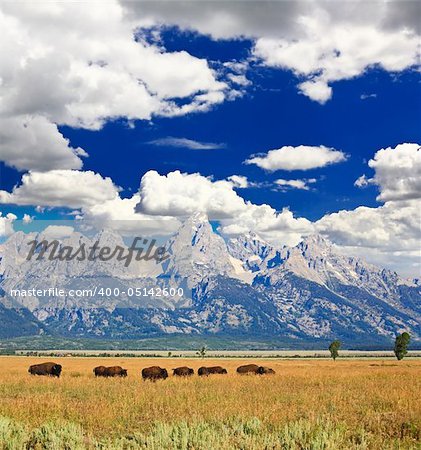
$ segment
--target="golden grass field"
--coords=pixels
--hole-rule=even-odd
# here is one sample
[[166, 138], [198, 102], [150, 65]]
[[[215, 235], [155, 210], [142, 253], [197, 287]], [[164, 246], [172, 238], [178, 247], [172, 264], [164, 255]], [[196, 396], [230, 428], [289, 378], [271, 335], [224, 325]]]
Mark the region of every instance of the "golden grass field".
[[[4, 420], [0, 426], [0, 448], [69, 448], [184, 448], [188, 449], [215, 448], [267, 448], [352, 449], [421, 448], [421, 359], [407, 359], [399, 362], [391, 359], [329, 360], [230, 359], [132, 358], [56, 358], [0, 357], [0, 416]], [[196, 370], [201, 366], [221, 365], [228, 370], [228, 375], [216, 375], [204, 378], [195, 375], [189, 379], [173, 378], [171, 369], [184, 364]], [[42, 439], [51, 439], [51, 427], [64, 429], [74, 425], [82, 438], [67, 446], [43, 446]], [[26, 372], [29, 365], [51, 360], [63, 365], [61, 379], [31, 376]], [[91, 370], [98, 365], [120, 365], [129, 370], [127, 379], [96, 379]], [[241, 376], [234, 373], [237, 366], [251, 362], [269, 366], [276, 370], [276, 376]], [[153, 365], [164, 367], [170, 372], [170, 378], [155, 383], [141, 381], [140, 369]], [[21, 437], [12, 445], [11, 429]]]

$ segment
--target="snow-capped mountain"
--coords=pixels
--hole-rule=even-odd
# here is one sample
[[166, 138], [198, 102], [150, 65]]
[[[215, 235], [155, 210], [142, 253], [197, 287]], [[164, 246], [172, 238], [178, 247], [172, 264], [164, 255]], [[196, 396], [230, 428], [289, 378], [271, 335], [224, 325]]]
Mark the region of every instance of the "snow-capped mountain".
[[[26, 259], [28, 242], [43, 235], [15, 233], [1, 247], [0, 269], [2, 296], [0, 311], [10, 335], [45, 333], [85, 337], [134, 338], [174, 333], [194, 334], [211, 333], [221, 335], [281, 337], [285, 339], [305, 341], [338, 337], [350, 343], [359, 341], [378, 342], [389, 340], [398, 332], [408, 330], [416, 341], [421, 335], [421, 287], [417, 281], [405, 280], [393, 272], [373, 266], [357, 258], [345, 256], [330, 242], [318, 235], [308, 237], [295, 247], [276, 248], [253, 233], [226, 240], [214, 230], [204, 214], [196, 214], [187, 220], [166, 244], [167, 258], [162, 263], [135, 260], [127, 267], [115, 258], [109, 261], [65, 261], [44, 259], [40, 261]], [[105, 295], [90, 297], [14, 297], [9, 295], [12, 289], [46, 288], [79, 289], [94, 289], [96, 285], [111, 290]], [[60, 241], [60, 248], [84, 245], [89, 248], [96, 242], [103, 246], [127, 248], [122, 238], [113, 231], [104, 230], [91, 238], [76, 232]], [[183, 295], [165, 297], [152, 294], [142, 299], [127, 295], [129, 290], [157, 288], [183, 288]]]
[[170, 239], [168, 246], [168, 251], [171, 256], [163, 265], [165, 273], [187, 279], [189, 283], [192, 287], [204, 279], [213, 277], [219, 275], [231, 277], [235, 274], [235, 267], [232, 261], [225, 242], [221, 236], [213, 232], [212, 228], [205, 214], [199, 213], [187, 219], [172, 239]]

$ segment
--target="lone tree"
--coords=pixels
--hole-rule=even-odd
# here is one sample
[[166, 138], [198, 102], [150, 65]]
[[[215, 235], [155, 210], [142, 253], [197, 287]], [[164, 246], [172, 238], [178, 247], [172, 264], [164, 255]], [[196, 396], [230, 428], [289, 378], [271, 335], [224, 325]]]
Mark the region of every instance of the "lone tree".
[[341, 342], [339, 340], [335, 340], [329, 345], [329, 349], [331, 356], [333, 358], [334, 362], [339, 355], [339, 353], [338, 352], [341, 346]]
[[197, 355], [203, 359], [205, 358], [207, 350], [207, 347], [206, 346], [202, 346], [196, 353]]
[[407, 352], [407, 348], [409, 344], [410, 340], [410, 336], [409, 333], [405, 332], [396, 337], [394, 349], [394, 352], [398, 360], [401, 360], [406, 356]]

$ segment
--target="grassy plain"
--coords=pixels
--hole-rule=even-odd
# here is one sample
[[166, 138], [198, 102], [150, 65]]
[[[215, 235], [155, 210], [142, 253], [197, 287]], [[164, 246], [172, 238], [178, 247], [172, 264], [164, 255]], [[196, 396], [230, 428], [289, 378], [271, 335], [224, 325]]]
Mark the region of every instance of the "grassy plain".
[[[330, 360], [241, 359], [123, 358], [42, 358], [0, 356], [0, 449], [83, 449], [87, 448], [120, 449], [258, 449], [421, 449], [421, 359], [408, 359], [398, 362], [392, 359]], [[166, 381], [143, 382], [140, 377], [141, 368], [157, 364], [168, 369], [186, 365], [196, 369], [202, 365], [222, 365], [230, 373], [203, 378], [178, 379], [171, 376]], [[52, 359], [63, 365], [62, 378], [31, 377], [27, 372], [28, 365]], [[94, 379], [92, 368], [99, 365], [120, 365], [128, 369], [128, 377], [124, 379]], [[251, 361], [276, 369], [276, 376], [239, 376], [234, 372], [237, 366]]]

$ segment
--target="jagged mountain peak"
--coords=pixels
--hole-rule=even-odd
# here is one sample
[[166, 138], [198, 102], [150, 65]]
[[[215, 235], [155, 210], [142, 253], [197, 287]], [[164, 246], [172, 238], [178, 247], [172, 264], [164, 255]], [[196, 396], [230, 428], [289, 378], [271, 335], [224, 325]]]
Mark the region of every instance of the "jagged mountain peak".
[[297, 246], [303, 253], [310, 256], [311, 255], [320, 256], [324, 254], [330, 254], [334, 252], [333, 248], [333, 244], [326, 238], [320, 234], [313, 234], [304, 238]]
[[174, 236], [170, 240], [168, 246], [168, 250], [171, 256], [166, 265], [165, 269], [168, 273], [189, 278], [193, 284], [198, 280], [209, 275], [226, 275], [235, 272], [225, 241], [220, 235], [214, 232], [206, 214], [201, 213], [197, 213], [187, 219], [182, 225]]
[[171, 247], [178, 243], [182, 243], [183, 246], [196, 247], [200, 245], [210, 245], [219, 241], [223, 240], [220, 236], [214, 233], [211, 225], [206, 215], [201, 213], [196, 213], [185, 220], [174, 236], [170, 240], [170, 247]]
[[248, 231], [247, 233], [241, 234], [236, 236], [229, 239], [229, 242], [236, 243], [241, 243], [244, 247], [248, 248], [252, 248], [257, 245], [262, 246], [270, 246], [270, 244], [262, 238], [256, 233], [252, 231]]

